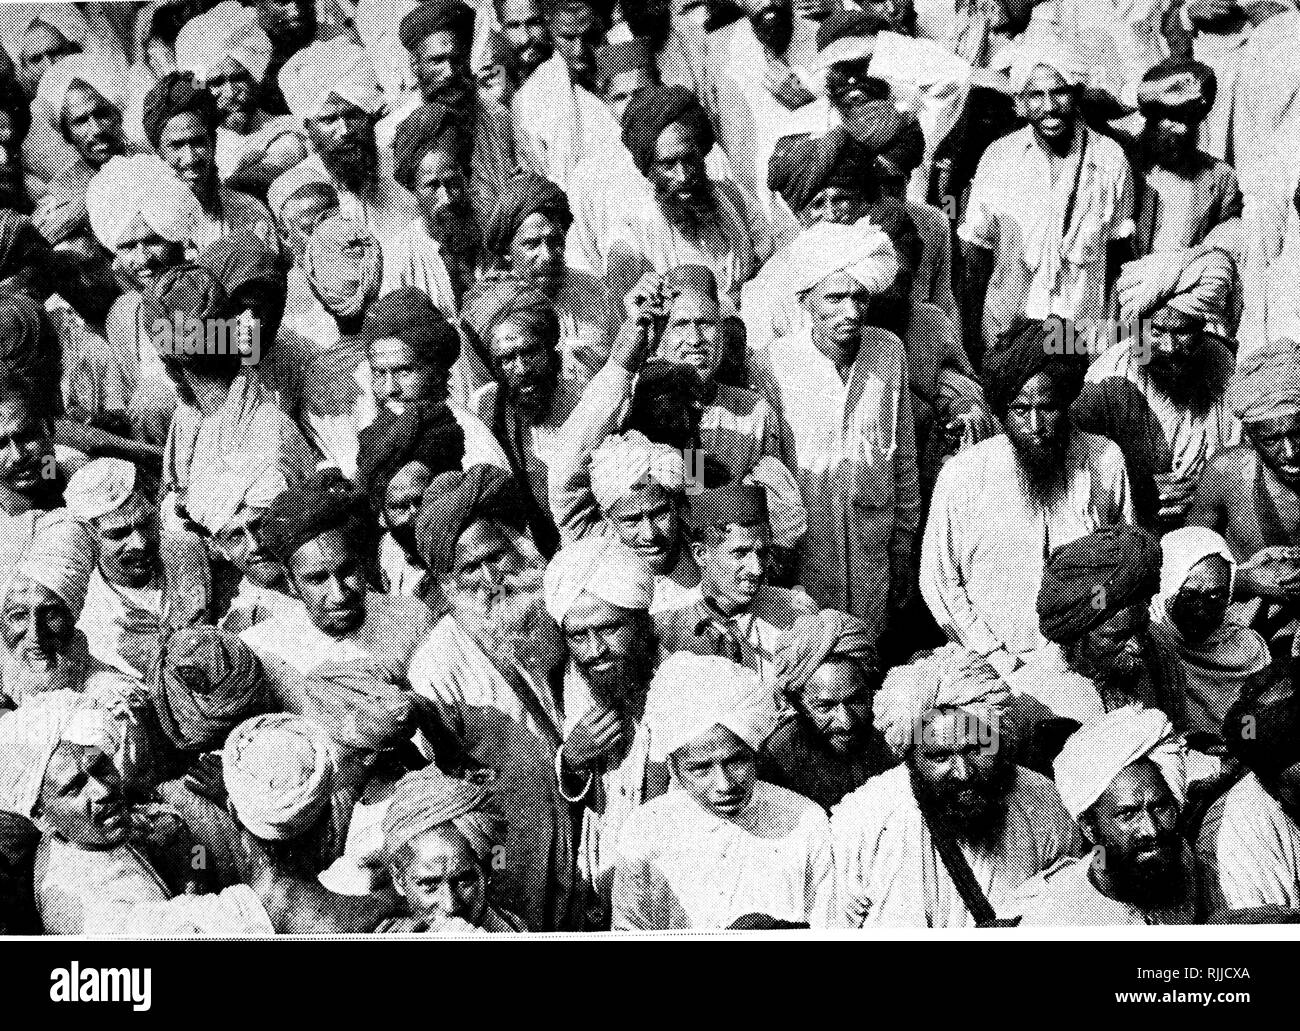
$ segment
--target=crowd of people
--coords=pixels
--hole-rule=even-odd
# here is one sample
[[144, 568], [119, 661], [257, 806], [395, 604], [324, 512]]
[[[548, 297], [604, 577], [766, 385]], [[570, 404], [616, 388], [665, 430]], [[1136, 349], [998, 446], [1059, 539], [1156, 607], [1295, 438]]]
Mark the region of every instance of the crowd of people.
[[1300, 908], [1300, 145], [1300, 13], [1289, 0], [284, 0], [7, 4], [0, 17], [0, 932], [137, 936], [1082, 925], [1292, 921]]

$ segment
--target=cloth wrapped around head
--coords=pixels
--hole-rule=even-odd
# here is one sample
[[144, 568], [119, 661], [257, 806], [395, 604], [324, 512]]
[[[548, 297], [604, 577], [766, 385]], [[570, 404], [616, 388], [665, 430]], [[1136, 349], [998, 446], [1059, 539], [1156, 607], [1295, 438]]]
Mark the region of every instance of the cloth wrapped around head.
[[449, 32], [456, 36], [463, 47], [468, 48], [474, 28], [474, 10], [461, 0], [425, 0], [404, 16], [398, 24], [397, 33], [399, 41], [406, 50], [413, 53], [422, 41], [435, 32]]
[[291, 840], [311, 830], [327, 810], [334, 786], [335, 760], [330, 740], [324, 729], [313, 721], [290, 713], [272, 713], [255, 716], [238, 725], [227, 737], [223, 752], [224, 780], [230, 803], [241, 824], [255, 837], [269, 841]]
[[156, 150], [159, 146], [162, 132], [170, 118], [189, 112], [196, 115], [210, 134], [214, 134], [221, 120], [215, 97], [190, 73], [173, 72], [165, 76], [152, 86], [144, 98], [142, 120], [145, 137]]
[[1156, 87], [1158, 91], [1154, 98], [1139, 100], [1138, 109], [1148, 121], [1165, 117], [1195, 127], [1205, 120], [1215, 102], [1218, 87], [1216, 74], [1210, 66], [1194, 59], [1172, 57], [1159, 62], [1144, 73], [1142, 82]]
[[459, 334], [424, 291], [410, 286], [398, 288], [380, 297], [367, 311], [361, 331], [361, 340], [368, 345], [378, 340], [395, 338], [405, 343], [418, 358], [441, 370], [449, 370], [460, 356], [461, 344]]
[[[39, 800], [46, 769], [58, 745], [68, 737], [73, 720], [87, 703], [84, 696], [74, 691], [60, 690], [35, 695], [16, 710], [0, 710], [0, 811], [30, 818]], [[86, 734], [72, 734], [85, 740]]]
[[259, 660], [242, 640], [210, 626], [197, 626], [176, 631], [166, 641], [151, 688], [153, 706], [162, 730], [176, 748], [188, 751], [210, 751], [221, 747], [232, 729], [250, 717], [270, 712], [276, 705]]
[[61, 384], [63, 366], [61, 342], [42, 305], [25, 292], [0, 289], [0, 366], [9, 378], [31, 391], [42, 405], [50, 405], [41, 413], [52, 416], [62, 410]]
[[597, 80], [604, 89], [608, 88], [609, 81], [614, 75], [636, 71], [656, 72], [655, 60], [650, 41], [641, 37], [632, 38], [601, 46], [595, 53], [598, 75]]
[[1237, 565], [1226, 541], [1220, 534], [1206, 527], [1186, 526], [1167, 533], [1160, 540], [1162, 555], [1159, 591], [1152, 603], [1152, 617], [1161, 620], [1168, 619], [1166, 605], [1181, 589], [1195, 566], [1207, 558], [1217, 555], [1227, 563], [1229, 571], [1229, 596], [1230, 598]]
[[26, 551], [14, 568], [14, 572], [48, 589], [67, 606], [74, 621], [80, 617], [97, 556], [94, 540], [85, 525], [75, 519], [67, 509], [57, 509], [40, 517], [35, 526], [33, 538]]
[[423, 104], [402, 121], [396, 130], [392, 144], [394, 157], [394, 178], [402, 186], [413, 191], [415, 177], [420, 164], [426, 154], [441, 147], [449, 147], [462, 167], [468, 167], [472, 156], [472, 140], [466, 131], [463, 114], [459, 115], [450, 108], [436, 102]]
[[985, 359], [985, 395], [993, 412], [1001, 418], [1005, 418], [1009, 407], [1030, 379], [1044, 373], [1051, 379], [1056, 397], [1067, 410], [1082, 389], [1088, 366], [1088, 356], [1069, 353], [1073, 330], [1071, 325], [1053, 316], [1044, 322], [1026, 319], [1019, 322], [1001, 339], [999, 347]]
[[[29, 218], [11, 209], [0, 209], [0, 280], [5, 280], [17, 275], [39, 268], [49, 268], [52, 248]], [[0, 96], [0, 110], [4, 99]]]
[[425, 832], [449, 823], [465, 838], [480, 863], [487, 864], [493, 856], [493, 850], [504, 843], [509, 825], [494, 806], [489, 788], [464, 780], [448, 777], [431, 766], [405, 775], [398, 782], [383, 819], [384, 850], [389, 861], [394, 861], [404, 846]]
[[383, 255], [379, 242], [361, 222], [338, 214], [330, 214], [317, 225], [307, 240], [304, 257], [304, 272], [313, 291], [330, 313], [341, 318], [353, 318], [362, 313], [379, 294], [383, 271]]
[[1076, 821], [1101, 797], [1120, 773], [1130, 765], [1147, 758], [1154, 763], [1180, 806], [1186, 802], [1187, 776], [1185, 767], [1186, 747], [1163, 712], [1134, 705], [1116, 709], [1084, 725], [1069, 737], [1053, 763], [1054, 779], [1066, 809]]
[[188, 516], [210, 534], [218, 534], [231, 523], [243, 508], [269, 509], [275, 500], [288, 489], [288, 483], [270, 450], [226, 453], [220, 461], [196, 471], [185, 494], [184, 506]]
[[1041, 631], [1044, 637], [1061, 645], [1077, 640], [1121, 610], [1138, 603], [1147, 604], [1159, 589], [1162, 554], [1159, 542], [1143, 529], [1129, 526], [1112, 526], [1096, 531], [1055, 549], [1045, 565], [1037, 606]]
[[1239, 698], [1229, 709], [1222, 728], [1224, 739], [1231, 754], [1261, 779], [1270, 781], [1300, 761], [1300, 698], [1295, 689], [1296, 662], [1276, 663], [1247, 680]]
[[890, 29], [890, 24], [883, 16], [872, 11], [850, 10], [841, 8], [831, 12], [820, 24], [816, 36], [818, 54], [813, 67], [817, 70], [825, 69], [834, 64], [859, 61], [871, 57], [874, 36]]
[[801, 296], [835, 274], [846, 273], [859, 282], [873, 295], [882, 293], [891, 286], [899, 271], [898, 257], [891, 241], [882, 230], [866, 222], [849, 225], [822, 222], [803, 230], [790, 245], [786, 265], [789, 271], [788, 287], [794, 296]]
[[685, 465], [680, 452], [666, 445], [654, 443], [638, 431], [609, 435], [591, 456], [590, 475], [592, 491], [601, 509], [607, 511], [620, 499], [629, 495], [638, 487], [654, 482], [670, 493], [679, 493], [685, 488]]
[[1004, 726], [1003, 714], [1011, 698], [1010, 691], [985, 659], [954, 644], [949, 644], [926, 656], [890, 670], [874, 699], [874, 723], [896, 755], [905, 756], [919, 739], [921, 720], [933, 709], [961, 709], [989, 722], [993, 730], [1005, 738], [1010, 728]]
[[260, 237], [249, 229], [238, 229], [205, 247], [195, 259], [196, 263], [210, 270], [220, 281], [227, 295], [233, 299], [244, 288], [252, 284], [264, 284], [281, 293], [286, 290], [286, 276], [278, 253]]
[[484, 245], [488, 253], [502, 258], [508, 253], [515, 236], [526, 219], [536, 213], [544, 214], [566, 231], [572, 223], [573, 217], [567, 196], [558, 185], [532, 172], [520, 172], [512, 177], [496, 191], [493, 207], [482, 228]]
[[594, 535], [564, 546], [550, 561], [544, 575], [545, 604], [552, 618], [562, 626], [564, 617], [583, 593], [623, 609], [648, 612], [654, 597], [655, 574], [637, 553], [612, 536]]
[[369, 56], [363, 47], [349, 41], [345, 34], [326, 41], [316, 41], [296, 53], [285, 62], [278, 74], [278, 84], [292, 115], [302, 121], [316, 117], [331, 96], [335, 96], [372, 116], [378, 114], [383, 104], [383, 96]]
[[1035, 70], [1041, 66], [1055, 71], [1068, 85], [1076, 86], [1084, 82], [1084, 74], [1079, 56], [1073, 49], [1057, 40], [1044, 39], [1020, 44], [1014, 49], [1008, 69], [1012, 93], [1018, 95], [1024, 91]]
[[780, 633], [774, 650], [775, 674], [778, 686], [787, 697], [794, 697], [801, 693], [817, 669], [827, 662], [837, 660], [851, 661], [859, 665], [871, 681], [879, 674], [879, 658], [874, 641], [875, 636], [864, 622], [853, 616], [836, 610], [827, 609], [814, 614], [799, 615], [791, 627]]
[[514, 316], [523, 316], [529, 324], [545, 328], [552, 343], [558, 343], [559, 323], [553, 300], [543, 291], [528, 281], [512, 277], [484, 280], [466, 292], [462, 307], [461, 318], [485, 352], [496, 327]]
[[113, 458], [101, 458], [89, 462], [70, 477], [64, 492], [65, 506], [74, 518], [83, 522], [89, 522], [116, 510], [130, 498], [136, 489], [137, 471], [135, 465], [124, 460]]
[[456, 544], [464, 530], [477, 519], [487, 519], [504, 524], [522, 534], [527, 528], [525, 509], [517, 483], [509, 473], [494, 465], [478, 464], [468, 469], [442, 473], [433, 479], [424, 494], [414, 524], [414, 534], [418, 553], [433, 578], [439, 581], [453, 570]]
[[1282, 418], [1293, 418], [1300, 413], [1300, 343], [1287, 339], [1279, 339], [1261, 347], [1244, 351], [1240, 356], [1226, 396], [1229, 406], [1244, 424]]
[[392, 478], [407, 464], [417, 462], [427, 467], [434, 476], [462, 469], [465, 450], [464, 431], [446, 406], [411, 405], [400, 415], [383, 408], [375, 421], [360, 431], [356, 483], [360, 492], [368, 498], [372, 509], [378, 514], [385, 504], [385, 493]]
[[189, 20], [181, 29], [176, 38], [176, 59], [179, 70], [192, 74], [205, 83], [226, 58], [236, 61], [259, 85], [264, 80], [271, 61], [273, 49], [270, 38], [261, 27], [256, 10], [242, 5], [235, 0], [223, 0], [205, 13]]
[[129, 157], [112, 157], [94, 176], [87, 189], [86, 204], [91, 228], [100, 244], [114, 252], [138, 218], [155, 234], [170, 243], [184, 243], [191, 238], [202, 217], [202, 210], [195, 196], [163, 160], [155, 155], [138, 155]]
[[305, 483], [291, 487], [271, 503], [262, 527], [262, 543], [279, 561], [287, 566], [294, 553], [305, 544], [333, 529], [343, 529], [353, 535], [359, 531], [359, 521], [365, 505], [347, 482], [336, 476], [321, 473], [312, 476]]
[[125, 107], [125, 84], [118, 68], [103, 56], [93, 53], [74, 53], [59, 59], [41, 77], [32, 107], [59, 137], [63, 135], [64, 106], [69, 89], [75, 84], [79, 83], [92, 89], [121, 112]]
[[852, 130], [868, 150], [875, 153], [877, 161], [886, 164], [893, 174], [908, 177], [920, 165], [924, 157], [925, 143], [924, 133], [915, 114], [900, 112], [889, 102], [873, 102], [854, 120]]
[[864, 192], [868, 189], [874, 155], [853, 137], [843, 125], [837, 125], [822, 136], [805, 135], [787, 136], [778, 141], [768, 165], [767, 187], [779, 194], [793, 211], [798, 213], [808, 206], [823, 189], [838, 187]]
[[337, 744], [364, 751], [382, 751], [410, 739], [415, 729], [414, 696], [401, 668], [393, 661], [368, 658], [345, 662], [327, 662], [316, 668], [307, 676], [304, 686], [308, 704], [306, 715], [320, 724]]
[[681, 123], [698, 139], [702, 154], [709, 154], [715, 143], [715, 135], [707, 114], [694, 92], [682, 85], [655, 84], [636, 92], [628, 104], [623, 117], [622, 140], [642, 174], [646, 175], [653, 163], [655, 151], [660, 136], [669, 126]]
[[196, 264], [186, 263], [168, 270], [151, 282], [143, 297], [137, 313], [139, 331], [153, 341], [164, 358], [171, 357], [165, 341], [170, 340], [174, 325], [195, 326], [206, 324], [209, 320], [225, 317], [230, 300], [217, 277], [208, 269]]
[[777, 726], [779, 718], [771, 691], [753, 670], [718, 656], [679, 652], [671, 655], [660, 664], [652, 680], [647, 698], [645, 719], [649, 732], [649, 754], [652, 762], [666, 762], [672, 754], [717, 726], [725, 728], [756, 752]]
[[1115, 289], [1121, 305], [1121, 319], [1128, 321], [1145, 317], [1164, 305], [1205, 322], [1224, 320], [1231, 291], [1237, 279], [1236, 266], [1231, 256], [1217, 249], [1202, 253], [1190, 249], [1155, 252], [1122, 265]]

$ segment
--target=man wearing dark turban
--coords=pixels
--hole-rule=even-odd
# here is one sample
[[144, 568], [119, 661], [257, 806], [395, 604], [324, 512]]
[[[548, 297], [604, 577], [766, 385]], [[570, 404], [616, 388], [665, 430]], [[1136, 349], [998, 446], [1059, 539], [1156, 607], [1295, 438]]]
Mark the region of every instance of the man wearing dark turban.
[[[840, 125], [820, 136], [804, 135], [786, 137], [779, 141], [769, 164], [767, 186], [780, 195], [803, 225], [823, 219], [849, 225], [861, 218], [871, 183], [873, 154]], [[818, 205], [818, 211], [807, 211], [813, 205]]]
[[151, 687], [152, 705], [162, 731], [176, 749], [187, 752], [206, 752], [221, 748], [229, 731], [248, 718], [273, 709], [275, 704], [258, 660], [241, 640], [206, 625], [182, 630], [172, 635], [163, 647]]
[[563, 248], [550, 247], [544, 257], [535, 259], [525, 267], [515, 268], [517, 258], [515, 242], [522, 230], [533, 227], [528, 221], [533, 218], [545, 236], [547, 230], [562, 237], [572, 223], [573, 218], [566, 195], [557, 185], [534, 173], [521, 172], [506, 183], [496, 196], [492, 211], [483, 226], [484, 245], [488, 254], [506, 264], [517, 276], [537, 279], [554, 286], [563, 276]]
[[[522, 502], [517, 485], [509, 474], [493, 466], [477, 465], [466, 470], [441, 474], [434, 478], [426, 492], [415, 521], [414, 532], [417, 548], [435, 584], [452, 576], [462, 587], [479, 577], [486, 586], [493, 573], [492, 553], [505, 553], [510, 540], [526, 532]], [[462, 539], [468, 532], [473, 539], [462, 544]]]

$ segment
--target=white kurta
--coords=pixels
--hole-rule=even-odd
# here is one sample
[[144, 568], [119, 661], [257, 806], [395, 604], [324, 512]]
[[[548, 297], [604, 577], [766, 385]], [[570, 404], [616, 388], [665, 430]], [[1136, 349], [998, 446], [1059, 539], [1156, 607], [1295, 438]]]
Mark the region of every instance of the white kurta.
[[826, 928], [836, 920], [834, 865], [829, 820], [817, 804], [786, 789], [758, 781], [749, 804], [733, 818], [723, 820], [700, 805], [685, 790], [675, 789], [641, 806], [628, 819], [619, 838], [612, 899], [613, 930], [672, 930], [692, 928], [726, 928], [743, 915], [762, 914], [784, 921]]
[[33, 877], [37, 906], [45, 934], [101, 936], [123, 933], [130, 911], [139, 904], [165, 902], [171, 895], [155, 870], [132, 847], [123, 845], [106, 851], [82, 849], [45, 834], [37, 850]]
[[1248, 773], [1234, 787], [1212, 805], [1207, 812], [1198, 837], [1197, 852], [1207, 910], [1211, 913], [1220, 908], [1240, 909], [1271, 905], [1300, 909], [1300, 826], [1262, 786], [1253, 773]]
[[133, 589], [109, 584], [97, 568], [92, 574], [85, 604], [77, 624], [86, 636], [91, 657], [142, 683], [148, 673], [141, 660], [147, 653], [140, 650], [150, 639], [157, 640], [162, 609], [162, 588]]

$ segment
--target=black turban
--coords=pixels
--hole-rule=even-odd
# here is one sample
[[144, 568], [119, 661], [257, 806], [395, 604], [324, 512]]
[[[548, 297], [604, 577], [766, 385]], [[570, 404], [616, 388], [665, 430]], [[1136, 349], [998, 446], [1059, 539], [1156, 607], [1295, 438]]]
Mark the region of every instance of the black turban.
[[391, 479], [409, 462], [420, 462], [435, 474], [458, 470], [462, 467], [465, 450], [464, 432], [446, 405], [409, 405], [401, 416], [383, 407], [374, 422], [360, 431], [356, 483], [359, 490], [368, 497], [371, 508], [377, 513], [382, 510], [386, 490]]
[[44, 307], [25, 293], [0, 290], [0, 373], [9, 384], [33, 395], [41, 414], [55, 415], [61, 412], [62, 350], [56, 334], [45, 312]]
[[1063, 406], [1068, 408], [1081, 391], [1089, 362], [1088, 356], [1069, 353], [1076, 336], [1073, 325], [1055, 316], [1043, 322], [1023, 318], [999, 339], [997, 346], [985, 358], [985, 377], [986, 397], [994, 413], [1004, 419], [1009, 407], [1029, 380], [1044, 372], [1048, 375]]
[[459, 334], [425, 292], [414, 287], [400, 287], [377, 299], [367, 312], [362, 326], [361, 339], [367, 346], [375, 341], [390, 338], [400, 339], [422, 360], [435, 367], [449, 370], [459, 358], [461, 348]]
[[890, 31], [892, 26], [883, 16], [867, 11], [835, 10], [819, 26], [816, 38], [816, 44], [819, 51], [824, 50], [831, 44], [841, 39], [863, 37], [873, 37], [883, 31]]
[[358, 520], [363, 517], [363, 501], [335, 470], [314, 475], [302, 484], [291, 487], [273, 501], [267, 512], [262, 525], [263, 545], [286, 567], [295, 553], [304, 545], [331, 530], [343, 529], [353, 536], [358, 536]]
[[0, 281], [34, 269], [48, 268], [51, 261], [52, 247], [29, 218], [10, 209], [0, 209]]
[[151, 688], [152, 704], [162, 730], [177, 749], [207, 752], [221, 747], [230, 731], [247, 718], [274, 710], [275, 702], [258, 659], [241, 640], [210, 626], [199, 626], [178, 631], [169, 638], [155, 667]]
[[461, 42], [463, 46], [468, 47], [473, 34], [474, 12], [461, 0], [426, 0], [401, 19], [398, 28], [398, 39], [407, 52], [413, 52], [425, 38], [436, 32], [444, 31], [453, 33]]
[[264, 283], [283, 291], [286, 287], [286, 275], [277, 252], [251, 231], [240, 229], [211, 244], [200, 252], [195, 262], [212, 272], [221, 283], [227, 297], [233, 297], [242, 289], [253, 283]]
[[1200, 95], [1177, 104], [1167, 104], [1158, 100], [1139, 103], [1140, 112], [1149, 120], [1164, 117], [1190, 125], [1198, 125], [1205, 120], [1216, 99], [1218, 86], [1216, 74], [1208, 65], [1193, 59], [1171, 57], [1156, 64], [1143, 75], [1142, 83], [1156, 84], [1190, 72], [1198, 80]]
[[647, 174], [652, 164], [657, 143], [662, 132], [671, 125], [681, 123], [696, 135], [703, 153], [708, 154], [715, 142], [714, 132], [705, 110], [694, 93], [684, 86], [656, 84], [639, 91], [633, 96], [624, 113], [622, 139], [642, 175]]
[[[229, 308], [229, 299], [219, 279], [210, 269], [196, 263], [188, 263], [170, 269], [151, 283], [144, 294], [137, 312], [137, 328], [157, 349], [165, 367], [174, 374], [177, 367], [202, 364], [206, 356], [184, 355], [171, 347], [175, 327], [196, 327], [227, 316]], [[240, 360], [238, 352], [233, 351], [225, 357]], [[154, 335], [160, 326], [162, 336]]]
[[189, 73], [172, 72], [165, 76], [150, 89], [144, 98], [142, 119], [145, 136], [154, 148], [158, 148], [163, 129], [171, 118], [190, 111], [199, 117], [209, 135], [215, 134], [220, 118], [215, 97]]
[[768, 165], [768, 187], [779, 194], [795, 213], [805, 209], [823, 189], [833, 186], [856, 190], [865, 194], [871, 178], [873, 154], [852, 137], [844, 126], [838, 125], [820, 137], [806, 134], [785, 137], [778, 141]]
[[1276, 660], [1274, 665], [1247, 680], [1240, 698], [1229, 710], [1223, 726], [1223, 736], [1231, 753], [1253, 772], [1266, 779], [1272, 779], [1300, 760], [1300, 698], [1295, 691], [1294, 680], [1297, 669], [1296, 659]]
[[887, 116], [878, 116], [874, 104], [868, 104], [860, 116], [854, 119], [852, 130], [868, 149], [874, 149], [878, 158], [889, 163], [896, 172], [909, 176], [923, 161], [925, 144], [924, 135], [916, 115], [901, 115], [890, 103], [891, 109], [900, 116], [897, 121]]
[[1143, 529], [1127, 526], [1115, 526], [1096, 531], [1053, 551], [1046, 564], [1037, 603], [1041, 633], [1050, 640], [1062, 645], [1077, 640], [1120, 610], [1139, 603], [1145, 605], [1158, 592], [1162, 557], [1160, 543]]
[[413, 112], [398, 126], [393, 140], [394, 166], [394, 178], [401, 185], [413, 192], [415, 188], [415, 178], [420, 163], [428, 153], [441, 147], [450, 148], [458, 165], [468, 167], [472, 157], [472, 140], [451, 109], [439, 103], [424, 103]]
[[15, 78], [0, 78], [0, 111], [10, 116], [13, 138], [11, 146], [18, 148], [25, 139], [31, 130], [31, 101]]
[[543, 291], [529, 282], [511, 277], [481, 281], [467, 292], [462, 303], [462, 320], [483, 352], [481, 356], [486, 364], [490, 365], [488, 352], [491, 335], [497, 326], [511, 318], [522, 316], [521, 320], [538, 331], [552, 348], [558, 346], [560, 327], [553, 300]]
[[435, 582], [445, 578], [452, 570], [457, 540], [471, 523], [480, 518], [498, 521], [523, 533], [527, 526], [524, 498], [511, 474], [495, 466], [478, 463], [467, 470], [442, 473], [434, 478], [425, 492], [416, 518], [414, 531], [418, 554]]
[[562, 189], [554, 183], [532, 172], [521, 172], [512, 177], [497, 191], [494, 204], [483, 228], [483, 239], [486, 251], [501, 258], [508, 253], [515, 236], [524, 221], [532, 214], [541, 213], [556, 221], [566, 232], [573, 220], [568, 198]]

